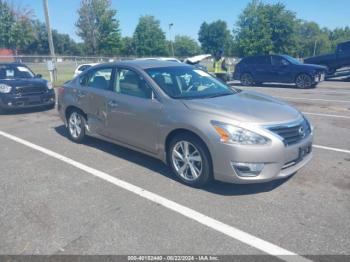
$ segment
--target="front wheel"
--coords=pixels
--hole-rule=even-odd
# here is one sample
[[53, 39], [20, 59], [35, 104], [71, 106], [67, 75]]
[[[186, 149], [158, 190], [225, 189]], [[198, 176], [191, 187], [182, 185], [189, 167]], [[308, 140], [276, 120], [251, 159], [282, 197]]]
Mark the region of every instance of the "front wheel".
[[308, 88], [312, 87], [314, 83], [313, 82], [311, 76], [310, 76], [306, 74], [301, 74], [297, 76], [295, 83], [298, 88]]
[[170, 144], [168, 151], [168, 162], [176, 175], [181, 181], [187, 185], [195, 187], [200, 187], [210, 182], [212, 178], [212, 167], [209, 152], [204, 143], [199, 139], [195, 136], [190, 134], [182, 134], [173, 138]]
[[73, 110], [69, 115], [68, 120], [68, 128], [69, 138], [74, 142], [79, 143], [83, 142], [83, 141], [85, 137], [85, 125], [86, 121], [85, 118], [81, 112], [77, 110]]
[[243, 73], [240, 78], [241, 84], [244, 86], [251, 86], [255, 83], [254, 82], [252, 75], [248, 73]]

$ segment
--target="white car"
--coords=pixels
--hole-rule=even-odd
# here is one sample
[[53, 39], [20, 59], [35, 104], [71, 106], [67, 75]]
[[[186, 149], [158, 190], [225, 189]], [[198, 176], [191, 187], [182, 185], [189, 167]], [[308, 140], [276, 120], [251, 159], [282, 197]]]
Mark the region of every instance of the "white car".
[[78, 76], [78, 75], [87, 69], [93, 66], [98, 65], [98, 63], [88, 63], [90, 64], [85, 64], [77, 65], [79, 66], [75, 69], [74, 76], [74, 77]]
[[140, 58], [136, 60], [154, 60], [163, 61], [174, 62], [181, 63], [181, 61], [179, 59], [171, 57], [158, 57], [160, 58], [155, 57], [153, 58]]

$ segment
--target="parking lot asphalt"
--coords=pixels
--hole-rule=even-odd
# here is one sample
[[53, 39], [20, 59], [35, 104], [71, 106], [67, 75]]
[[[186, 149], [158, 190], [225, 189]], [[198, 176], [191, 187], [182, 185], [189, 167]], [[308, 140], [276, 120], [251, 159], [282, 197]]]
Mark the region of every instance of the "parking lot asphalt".
[[[0, 131], [25, 140], [116, 178], [158, 195], [267, 242], [299, 255], [350, 255], [350, 82], [322, 82], [316, 89], [297, 90], [289, 86], [269, 85], [258, 87], [238, 87], [265, 93], [286, 101], [305, 113], [315, 127], [314, 156], [312, 162], [290, 178], [263, 184], [247, 185], [237, 185], [215, 182], [203, 189], [190, 188], [178, 182], [167, 167], [159, 161], [133, 151], [93, 138], [80, 145], [69, 142], [65, 129], [55, 110], [18, 112], [0, 116]], [[238, 237], [231, 237], [155, 202], [96, 177], [73, 165], [0, 135], [0, 254], [215, 254], [219, 255], [240, 254], [264, 254], [264, 248], [258, 248], [251, 242], [240, 241]]]

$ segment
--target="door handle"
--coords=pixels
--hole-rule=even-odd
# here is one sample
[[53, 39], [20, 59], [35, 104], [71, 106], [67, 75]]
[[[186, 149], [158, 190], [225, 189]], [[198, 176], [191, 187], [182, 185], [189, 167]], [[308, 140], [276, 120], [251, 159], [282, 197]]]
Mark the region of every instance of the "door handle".
[[118, 103], [116, 101], [112, 100], [111, 99], [108, 103], [108, 106], [112, 108], [118, 107]]

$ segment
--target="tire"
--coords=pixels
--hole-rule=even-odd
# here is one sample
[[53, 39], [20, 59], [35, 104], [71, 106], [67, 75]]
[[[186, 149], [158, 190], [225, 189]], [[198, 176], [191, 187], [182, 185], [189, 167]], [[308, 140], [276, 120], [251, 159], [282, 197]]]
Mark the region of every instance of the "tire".
[[298, 88], [309, 88], [313, 86], [314, 84], [314, 83], [311, 77], [307, 74], [301, 73], [303, 74], [299, 74], [296, 78], [295, 83]]
[[74, 109], [69, 114], [68, 119], [67, 117], [69, 139], [76, 143], [82, 143], [84, 140], [86, 136], [86, 129], [85, 131], [86, 120], [82, 112], [78, 110]]
[[240, 78], [241, 85], [244, 86], [250, 86], [254, 85], [254, 80], [251, 74], [249, 73], [243, 73]]
[[[196, 187], [201, 187], [207, 184], [212, 180], [213, 176], [211, 160], [209, 152], [206, 146], [199, 138], [194, 135], [186, 133], [184, 133], [174, 137], [171, 141], [168, 150], [167, 154], [168, 158], [168, 162], [173, 171], [178, 178], [185, 184], [189, 186]], [[188, 148], [188, 152], [186, 155], [186, 146]]]

